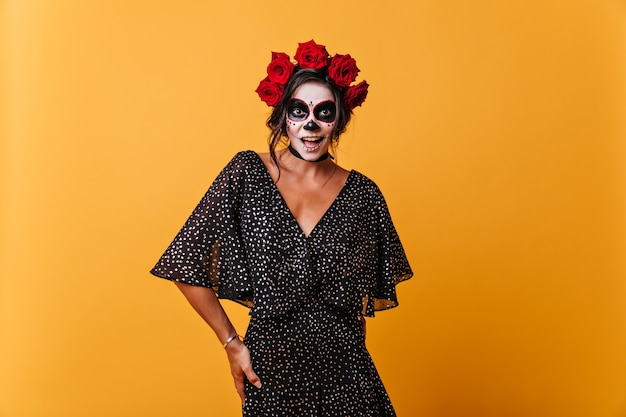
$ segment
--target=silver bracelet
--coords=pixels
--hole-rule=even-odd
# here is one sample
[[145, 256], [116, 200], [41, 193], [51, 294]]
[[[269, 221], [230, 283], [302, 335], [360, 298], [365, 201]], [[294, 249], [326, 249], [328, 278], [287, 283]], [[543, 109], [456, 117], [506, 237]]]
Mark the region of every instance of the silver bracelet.
[[243, 337], [240, 335], [236, 334], [232, 336], [231, 336], [227, 339], [223, 345], [223, 348], [226, 349], [226, 348], [233, 340], [238, 339], [243, 343]]

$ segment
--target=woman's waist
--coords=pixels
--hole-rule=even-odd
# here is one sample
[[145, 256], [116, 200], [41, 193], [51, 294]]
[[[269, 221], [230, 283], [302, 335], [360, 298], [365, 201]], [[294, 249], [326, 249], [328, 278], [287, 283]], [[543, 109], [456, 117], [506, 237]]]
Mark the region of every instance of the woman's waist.
[[351, 344], [363, 338], [362, 327], [358, 314], [352, 313], [340, 307], [328, 304], [322, 300], [301, 305], [297, 308], [283, 314], [271, 317], [252, 317], [247, 331], [246, 338], [261, 339], [267, 339], [275, 343], [281, 343], [278, 341], [295, 341], [308, 345], [322, 346], [326, 344], [334, 344], [347, 342]]

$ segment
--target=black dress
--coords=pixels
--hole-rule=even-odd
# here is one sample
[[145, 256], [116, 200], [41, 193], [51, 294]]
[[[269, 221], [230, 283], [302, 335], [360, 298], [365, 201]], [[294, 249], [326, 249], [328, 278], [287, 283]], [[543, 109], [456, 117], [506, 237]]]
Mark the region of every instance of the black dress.
[[220, 298], [234, 300], [251, 308], [251, 319], [244, 342], [250, 349], [253, 367], [264, 385], [259, 390], [247, 383], [243, 416], [312, 416], [394, 416], [395, 412], [365, 346], [359, 315], [373, 316], [375, 311], [398, 306], [395, 289], [396, 284], [411, 277], [412, 273], [380, 190], [371, 180], [354, 170], [350, 172], [343, 188], [309, 235], [305, 236], [286, 204], [259, 156], [253, 151], [239, 152], [220, 173], [192, 214], [151, 272], [156, 276], [180, 282], [213, 288]]

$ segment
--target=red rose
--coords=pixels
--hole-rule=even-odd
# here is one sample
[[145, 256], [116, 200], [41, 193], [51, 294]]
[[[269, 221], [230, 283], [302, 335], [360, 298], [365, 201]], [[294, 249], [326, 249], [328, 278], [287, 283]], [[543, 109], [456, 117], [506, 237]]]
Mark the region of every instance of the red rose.
[[272, 82], [269, 77], [268, 77], [261, 81], [259, 85], [255, 91], [257, 92], [261, 99], [263, 101], [269, 106], [275, 106], [279, 103], [282, 96], [284, 90], [282, 85]]
[[338, 87], [347, 87], [355, 80], [359, 71], [356, 65], [356, 62], [349, 54], [343, 55], [336, 54], [331, 60], [328, 70], [328, 75]]
[[272, 60], [268, 66], [267, 69], [269, 79], [273, 82], [285, 85], [290, 77], [294, 67], [294, 64], [290, 61], [290, 57], [286, 54], [281, 52], [272, 52]]
[[327, 64], [329, 54], [326, 50], [324, 45], [318, 45], [312, 40], [305, 43], [300, 43], [295, 55], [295, 58], [301, 68], [310, 68], [319, 69], [325, 67]]
[[367, 95], [369, 86], [366, 81], [363, 81], [358, 84], [350, 87], [347, 89], [344, 95], [344, 106], [351, 110], [360, 105], [364, 102]]

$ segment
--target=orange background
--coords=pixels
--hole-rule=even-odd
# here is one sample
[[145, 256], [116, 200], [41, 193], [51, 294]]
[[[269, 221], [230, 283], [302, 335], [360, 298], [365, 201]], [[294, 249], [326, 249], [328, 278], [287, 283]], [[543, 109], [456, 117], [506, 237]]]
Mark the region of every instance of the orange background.
[[[339, 163], [371, 176], [384, 191], [416, 276], [399, 287], [400, 307], [369, 320], [368, 345], [400, 416], [457, 417], [622, 417], [626, 415], [626, 232], [624, 191], [626, 183], [626, 5], [618, 0], [411, 1], [318, 3], [175, 1], [3, 0], [1, 7], [1, 228], [0, 417], [143, 416], [238, 416], [240, 410], [221, 345], [171, 284], [147, 273], [216, 175], [237, 150], [265, 150], [267, 109], [254, 92], [274, 49], [293, 55], [298, 43], [314, 38], [334, 53], [351, 53], [372, 88], [340, 144]], [[247, 309], [228, 302], [224, 303], [242, 333], [245, 328]]]

